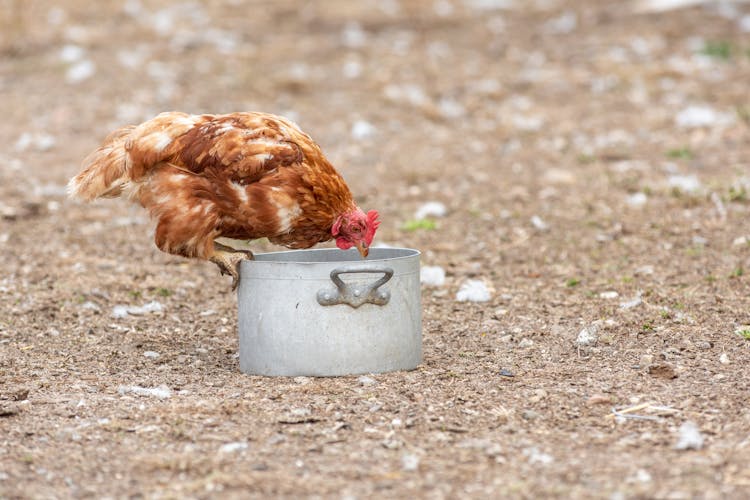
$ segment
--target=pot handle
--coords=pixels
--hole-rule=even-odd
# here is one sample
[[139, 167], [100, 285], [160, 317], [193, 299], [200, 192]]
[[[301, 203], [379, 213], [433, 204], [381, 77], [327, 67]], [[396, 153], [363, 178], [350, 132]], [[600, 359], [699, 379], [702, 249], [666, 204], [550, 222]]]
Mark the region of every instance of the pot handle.
[[[366, 303], [383, 306], [390, 301], [390, 291], [377, 289], [390, 280], [394, 272], [392, 268], [375, 266], [342, 266], [331, 271], [330, 277], [337, 288], [322, 288], [317, 292], [317, 302], [323, 306], [343, 304], [356, 308]], [[353, 274], [356, 273], [380, 273], [384, 275], [374, 283], [361, 285], [345, 283], [341, 278], [340, 274]]]

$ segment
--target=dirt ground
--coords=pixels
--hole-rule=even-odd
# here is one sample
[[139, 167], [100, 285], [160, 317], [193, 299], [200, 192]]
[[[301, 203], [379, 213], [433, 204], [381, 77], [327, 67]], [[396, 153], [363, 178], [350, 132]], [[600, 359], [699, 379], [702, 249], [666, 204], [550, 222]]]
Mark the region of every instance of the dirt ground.
[[[28, 2], [0, 1], [0, 145], [0, 498], [132, 497], [511, 498], [740, 498], [750, 496], [750, 299], [750, 100], [750, 6], [727, 4], [661, 12], [636, 12], [636, 3], [490, 0], [272, 2], [232, 0], [176, 3], [145, 0]], [[381, 211], [380, 243], [421, 249], [423, 265], [444, 267], [446, 284], [423, 289], [424, 361], [415, 371], [336, 378], [267, 378], [240, 374], [235, 295], [213, 265], [169, 256], [156, 250], [146, 213], [120, 199], [85, 205], [67, 200], [64, 187], [83, 159], [114, 127], [142, 121], [166, 109], [193, 112], [267, 111], [290, 116], [317, 140], [348, 181], [362, 207]], [[469, 279], [483, 280], [493, 292], [488, 302], [458, 302], [456, 292]], [[447, 215], [416, 225], [414, 211], [430, 200], [444, 203]], [[152, 312], [117, 316], [118, 306], [140, 307], [155, 301]]]

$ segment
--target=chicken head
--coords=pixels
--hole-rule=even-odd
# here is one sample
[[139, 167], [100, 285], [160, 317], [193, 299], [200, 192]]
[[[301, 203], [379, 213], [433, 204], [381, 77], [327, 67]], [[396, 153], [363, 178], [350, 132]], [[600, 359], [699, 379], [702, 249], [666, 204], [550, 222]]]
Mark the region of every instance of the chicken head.
[[340, 215], [336, 220], [331, 230], [332, 235], [336, 238], [336, 244], [338, 248], [345, 250], [355, 246], [364, 259], [369, 253], [369, 249], [377, 229], [380, 224], [377, 211], [371, 210], [365, 214], [361, 209], [357, 208], [354, 210]]

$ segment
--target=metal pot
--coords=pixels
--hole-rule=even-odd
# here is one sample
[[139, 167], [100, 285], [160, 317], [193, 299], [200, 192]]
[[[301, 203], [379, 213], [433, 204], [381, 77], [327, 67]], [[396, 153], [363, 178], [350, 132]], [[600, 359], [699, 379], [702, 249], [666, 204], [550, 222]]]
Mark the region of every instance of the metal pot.
[[400, 248], [372, 248], [367, 259], [362, 259], [356, 250], [322, 249], [255, 254], [255, 261], [242, 261], [238, 293], [240, 370], [249, 374], [284, 376], [332, 376], [414, 369], [422, 360], [421, 329], [421, 304], [419, 272], [419, 250]]

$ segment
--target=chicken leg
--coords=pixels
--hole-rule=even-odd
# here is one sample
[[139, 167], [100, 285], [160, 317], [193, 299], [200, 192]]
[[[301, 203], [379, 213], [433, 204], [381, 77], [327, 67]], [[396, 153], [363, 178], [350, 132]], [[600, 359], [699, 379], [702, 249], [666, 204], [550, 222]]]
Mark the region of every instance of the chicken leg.
[[208, 259], [219, 267], [222, 275], [228, 275], [232, 276], [232, 291], [236, 290], [239, 283], [239, 267], [242, 260], [253, 260], [255, 255], [249, 250], [239, 250], [214, 241], [214, 245], [215, 253]]

